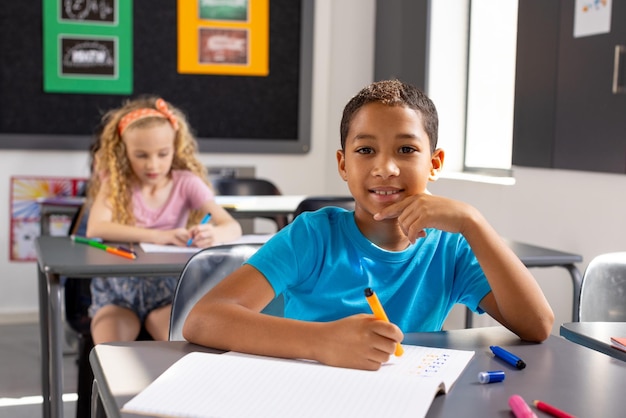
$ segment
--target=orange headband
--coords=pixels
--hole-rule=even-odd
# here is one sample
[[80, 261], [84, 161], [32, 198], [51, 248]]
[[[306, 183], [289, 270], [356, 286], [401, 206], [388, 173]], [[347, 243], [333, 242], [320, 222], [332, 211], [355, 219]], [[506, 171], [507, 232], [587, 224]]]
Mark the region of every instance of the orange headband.
[[126, 128], [137, 120], [147, 117], [159, 117], [168, 119], [174, 130], [178, 130], [178, 122], [176, 117], [173, 113], [167, 106], [167, 105], [163, 99], [159, 98], [155, 103], [156, 109], [148, 108], [143, 108], [135, 110], [125, 115], [119, 122], [118, 127], [119, 134], [122, 135]]

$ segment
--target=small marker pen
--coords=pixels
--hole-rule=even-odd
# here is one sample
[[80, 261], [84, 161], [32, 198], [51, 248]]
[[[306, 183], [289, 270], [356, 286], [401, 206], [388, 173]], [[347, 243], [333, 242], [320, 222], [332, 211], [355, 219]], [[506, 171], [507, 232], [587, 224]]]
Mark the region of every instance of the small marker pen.
[[[365, 288], [364, 292], [366, 299], [375, 317], [386, 322], [390, 322], [375, 292], [370, 288]], [[404, 350], [401, 344], [397, 342], [394, 354], [398, 357], [403, 355]]]
[[509, 397], [508, 403], [513, 413], [516, 418], [537, 418], [537, 415], [532, 411], [528, 405], [521, 396], [517, 395], [513, 395]]
[[498, 346], [489, 346], [494, 355], [505, 361], [520, 370], [525, 368], [526, 366], [525, 362], [517, 356]]
[[135, 251], [134, 251], [129, 248], [122, 246], [118, 246], [117, 249], [121, 251], [127, 252], [136, 256], [137, 255]]
[[479, 382], [483, 384], [500, 382], [505, 379], [505, 372], [498, 370], [496, 371], [487, 371], [478, 373], [478, 378]]

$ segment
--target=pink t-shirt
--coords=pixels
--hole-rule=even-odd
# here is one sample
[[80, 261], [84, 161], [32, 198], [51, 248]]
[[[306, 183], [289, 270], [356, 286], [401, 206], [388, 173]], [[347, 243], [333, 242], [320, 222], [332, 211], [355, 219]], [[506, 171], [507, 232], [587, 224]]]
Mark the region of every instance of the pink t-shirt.
[[215, 196], [212, 190], [196, 175], [190, 171], [180, 170], [172, 170], [172, 175], [173, 187], [170, 196], [166, 202], [161, 208], [153, 209], [146, 206], [144, 201], [138, 188], [133, 190], [132, 201], [136, 222], [136, 226], [155, 229], [172, 229], [186, 226], [188, 217], [190, 210], [198, 209], [206, 202], [214, 199]]

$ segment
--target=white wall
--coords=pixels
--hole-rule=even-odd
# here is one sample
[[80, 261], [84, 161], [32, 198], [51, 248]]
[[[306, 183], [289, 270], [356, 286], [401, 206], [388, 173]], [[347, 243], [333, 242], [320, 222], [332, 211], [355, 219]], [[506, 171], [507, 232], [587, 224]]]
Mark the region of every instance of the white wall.
[[[626, 231], [626, 201], [621, 193], [626, 189], [626, 175], [513, 167], [516, 185], [510, 186], [476, 183], [458, 180], [440, 179], [429, 187], [432, 192], [465, 201], [477, 207], [502, 236], [515, 240], [583, 255], [583, 262], [578, 265], [582, 272], [591, 259], [600, 253], [626, 250], [624, 235]], [[568, 272], [562, 268], [535, 268], [530, 270], [538, 280], [557, 316], [553, 332], [558, 335], [560, 323], [571, 321], [572, 301], [572, 284]], [[491, 324], [491, 319], [484, 316], [474, 318], [475, 326]]]
[[[478, 207], [501, 234], [512, 239], [582, 254], [585, 261], [579, 265], [582, 271], [591, 258], [601, 253], [625, 249], [623, 234], [626, 230], [626, 201], [620, 193], [626, 189], [626, 176], [580, 172], [514, 167], [516, 185], [507, 186], [442, 179], [430, 186], [432, 192], [467, 201]], [[374, 0], [316, 0], [312, 130], [312, 151], [304, 155], [268, 155], [224, 154], [202, 155], [203, 162], [208, 165], [254, 165], [258, 176], [270, 178], [287, 194], [339, 194], [348, 192], [336, 172], [335, 151], [339, 145], [339, 122], [342, 109], [348, 99], [373, 78], [373, 44]], [[0, 206], [0, 223], [6, 226], [0, 244], [0, 314], [32, 314], [38, 310], [35, 262], [9, 262], [9, 180], [12, 175], [87, 176], [87, 153], [81, 152], [0, 151], [0, 196], [4, 196], [6, 204]], [[564, 268], [532, 269], [538, 279], [557, 315], [554, 332], [558, 334], [558, 325], [571, 319], [572, 290], [570, 278]], [[456, 311], [446, 327], [463, 327], [462, 311]], [[474, 320], [476, 325], [489, 324], [483, 317]], [[448, 148], [448, 154], [456, 152]]]

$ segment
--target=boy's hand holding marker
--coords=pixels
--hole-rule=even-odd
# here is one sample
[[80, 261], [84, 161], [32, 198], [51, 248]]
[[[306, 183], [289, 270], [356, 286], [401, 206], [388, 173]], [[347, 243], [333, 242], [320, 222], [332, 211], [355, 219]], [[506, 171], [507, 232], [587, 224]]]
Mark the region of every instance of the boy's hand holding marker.
[[[371, 288], [367, 288], [363, 291], [373, 313], [376, 318], [384, 321], [389, 322], [389, 320], [377, 296]], [[404, 350], [401, 344], [397, 342], [396, 347], [394, 354], [398, 357], [403, 355]]]

